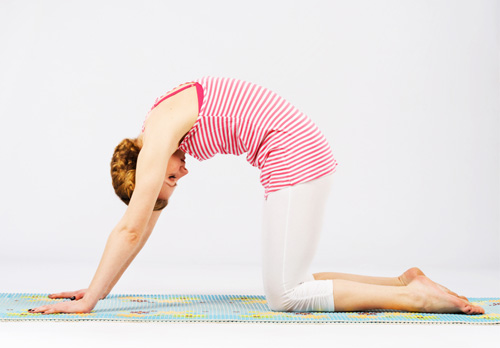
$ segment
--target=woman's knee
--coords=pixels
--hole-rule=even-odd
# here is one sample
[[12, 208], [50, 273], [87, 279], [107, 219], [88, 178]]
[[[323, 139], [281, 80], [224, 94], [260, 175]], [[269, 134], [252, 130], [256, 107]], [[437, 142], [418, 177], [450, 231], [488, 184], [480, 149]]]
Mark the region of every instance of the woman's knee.
[[295, 287], [285, 292], [284, 288], [278, 289], [271, 289], [266, 292], [266, 296], [268, 307], [273, 311], [300, 311], [304, 312], [323, 311], [334, 311], [333, 286], [332, 280], [315, 280], [301, 283]]

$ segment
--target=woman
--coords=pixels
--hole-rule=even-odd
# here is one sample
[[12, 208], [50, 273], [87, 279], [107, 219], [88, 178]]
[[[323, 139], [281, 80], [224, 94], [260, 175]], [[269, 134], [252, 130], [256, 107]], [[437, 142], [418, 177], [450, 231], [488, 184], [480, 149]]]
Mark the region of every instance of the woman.
[[185, 164], [185, 152], [201, 161], [213, 157], [216, 153], [240, 155], [247, 152], [247, 161], [261, 170], [260, 180], [265, 190], [263, 215], [263, 280], [268, 307], [275, 311], [362, 311], [379, 308], [423, 312], [457, 312], [471, 314], [485, 313], [483, 309], [470, 303], [467, 299], [430, 280], [417, 268], [411, 268], [398, 277], [373, 277], [329, 272], [311, 274], [308, 269], [318, 243], [325, 206], [337, 164], [327, 140], [311, 120], [285, 100], [266, 88], [240, 80], [225, 78], [206, 77], [180, 86], [156, 100], [145, 120], [141, 134], [135, 139], [125, 139], [116, 147], [111, 164], [111, 171], [115, 192], [128, 206], [124, 215], [109, 236], [100, 264], [88, 289], [49, 295], [52, 298], [71, 298], [77, 301], [67, 301], [30, 310], [35, 313], [90, 312], [99, 300], [106, 297], [131, 262], [144, 245], [180, 179], [188, 173]]

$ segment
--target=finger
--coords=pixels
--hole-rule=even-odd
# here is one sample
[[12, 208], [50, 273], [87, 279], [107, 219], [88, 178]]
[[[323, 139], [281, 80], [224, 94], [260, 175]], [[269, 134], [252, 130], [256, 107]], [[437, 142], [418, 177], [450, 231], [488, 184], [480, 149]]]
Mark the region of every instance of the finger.
[[43, 314], [52, 314], [59, 313], [60, 311], [53, 308], [49, 309], [42, 313]]
[[72, 292], [63, 292], [59, 293], [49, 294], [48, 298], [67, 298], [73, 296]]
[[48, 305], [44, 306], [38, 307], [33, 310], [33, 312], [38, 313], [46, 312], [52, 309], [58, 305]]
[[49, 305], [45, 306], [42, 306], [35, 309], [31, 312], [34, 313], [46, 314], [59, 313], [60, 311], [59, 306], [57, 305]]
[[45, 310], [46, 309], [45, 307], [47, 306], [40, 306], [42, 307], [38, 307], [31, 310], [32, 313], [38, 313]]

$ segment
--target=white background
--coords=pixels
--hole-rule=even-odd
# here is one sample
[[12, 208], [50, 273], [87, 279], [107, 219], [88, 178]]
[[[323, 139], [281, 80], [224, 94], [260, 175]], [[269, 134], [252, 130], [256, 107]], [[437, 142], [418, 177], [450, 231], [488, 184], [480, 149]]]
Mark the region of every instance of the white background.
[[[390, 276], [416, 265], [431, 274], [442, 268], [440, 283], [455, 285], [468, 296], [500, 296], [500, 138], [499, 1], [137, 1], [0, 1], [0, 103], [1, 131], [0, 270], [5, 277], [0, 283], [0, 292], [50, 292], [87, 287], [97, 267], [108, 236], [127, 208], [112, 190], [109, 164], [115, 145], [124, 138], [138, 136], [146, 114], [156, 97], [184, 82], [206, 75], [241, 78], [270, 88], [306, 113], [320, 128], [330, 142], [338, 164], [320, 244], [311, 271], [331, 271]], [[114, 290], [118, 292], [184, 291], [194, 293], [234, 291], [260, 293], [262, 193], [258, 169], [249, 165], [244, 157], [218, 155], [205, 163], [187, 157], [188, 176], [182, 179], [148, 242]], [[464, 278], [468, 275], [489, 274], [489, 278]], [[194, 282], [201, 275], [214, 281]], [[226, 282], [224, 274], [239, 277]], [[69, 265], [73, 271], [60, 273]]]

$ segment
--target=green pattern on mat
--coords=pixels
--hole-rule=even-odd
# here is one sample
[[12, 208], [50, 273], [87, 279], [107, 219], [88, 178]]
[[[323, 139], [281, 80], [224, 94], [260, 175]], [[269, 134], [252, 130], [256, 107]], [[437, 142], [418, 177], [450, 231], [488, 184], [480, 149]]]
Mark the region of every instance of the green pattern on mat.
[[68, 300], [64, 299], [49, 299], [46, 294], [18, 293], [0, 293], [0, 321], [29, 321], [33, 320], [56, 321], [106, 321], [145, 322], [149, 321], [168, 322], [176, 321], [183, 322], [221, 322], [324, 323], [411, 323], [470, 324], [500, 324], [500, 298], [468, 298], [472, 303], [482, 306], [485, 310], [485, 314], [481, 315], [422, 313], [388, 310], [373, 310], [365, 312], [277, 312], [269, 309], [264, 296], [256, 295], [128, 295], [117, 294], [108, 295], [104, 300], [100, 300], [94, 309], [89, 313], [78, 314], [74, 313], [70, 314], [61, 313], [44, 315], [39, 313], [29, 313], [28, 309]]

